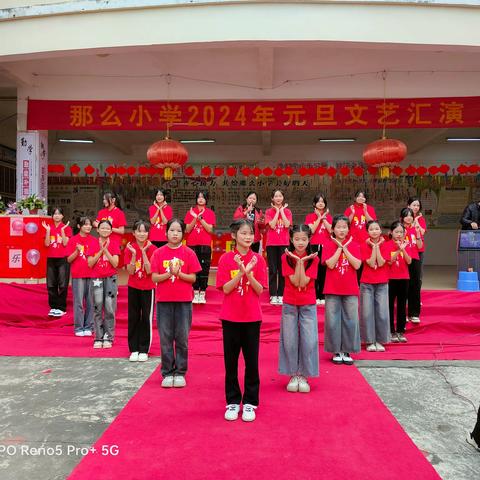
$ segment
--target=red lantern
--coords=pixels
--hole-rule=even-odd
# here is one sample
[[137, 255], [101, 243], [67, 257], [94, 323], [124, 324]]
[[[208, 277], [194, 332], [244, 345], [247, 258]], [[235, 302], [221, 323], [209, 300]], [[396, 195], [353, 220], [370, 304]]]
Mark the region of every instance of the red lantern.
[[286, 166], [284, 170], [286, 175], [289, 176], [293, 175], [294, 171], [294, 169], [290, 166]]
[[171, 139], [166, 138], [166, 139], [156, 142], [150, 146], [147, 152], [147, 158], [151, 164], [164, 168], [164, 177], [167, 181], [172, 179], [174, 170], [183, 166], [188, 161], [188, 152], [186, 149], [181, 143]]
[[87, 165], [84, 169], [85, 173], [88, 175], [94, 174], [95, 170], [93, 166], [89, 164], [90, 165]]
[[403, 170], [404, 169], [399, 166], [395, 166], [392, 170], [392, 173], [397, 176], [400, 176], [402, 174]]
[[350, 171], [350, 168], [346, 166], [344, 166], [340, 168], [340, 172], [342, 176], [346, 176], [349, 175]]
[[63, 165], [58, 165], [57, 169], [57, 173], [59, 173], [63, 174], [65, 171], [65, 166]]
[[127, 169], [125, 167], [121, 166], [117, 168], [117, 174], [121, 176], [122, 176], [126, 175], [127, 171]]
[[402, 161], [405, 157], [407, 153], [407, 149], [405, 144], [398, 140], [383, 138], [385, 139], [378, 140], [366, 146], [363, 153], [364, 162], [369, 166], [380, 167], [380, 174], [381, 178], [389, 178], [389, 168]]
[[262, 174], [262, 170], [258, 167], [257, 167], [253, 168], [253, 169], [251, 173], [256, 177], [260, 176]]
[[305, 167], [300, 167], [299, 172], [299, 173], [302, 177], [307, 175], [308, 173], [308, 169]]
[[56, 168], [57, 166], [52, 164], [50, 165], [48, 165], [47, 169], [48, 173], [56, 173]]
[[267, 167], [263, 169], [263, 174], [266, 176], [271, 176], [273, 174], [273, 170], [269, 167]]
[[237, 171], [238, 170], [234, 167], [228, 167], [227, 170], [227, 175], [230, 177], [232, 177], [236, 175]]
[[130, 176], [134, 176], [137, 171], [136, 167], [132, 166], [131, 166], [127, 168], [127, 174]]
[[274, 172], [275, 176], [280, 177], [284, 174], [284, 170], [282, 168], [278, 167], [277, 167]]
[[224, 168], [222, 167], [215, 167], [214, 170], [214, 175], [218, 177], [224, 175]]
[[189, 166], [184, 169], [184, 171], [185, 175], [189, 176], [189, 177], [194, 175], [195, 173], [195, 171], [193, 167], [191, 166]]
[[332, 178], [336, 175], [337, 171], [334, 167], [329, 167], [327, 170], [327, 174]]
[[427, 172], [427, 168], [423, 166], [421, 166], [417, 168], [417, 175], [422, 176], [424, 176]]
[[359, 177], [363, 176], [364, 172], [364, 169], [361, 167], [359, 166], [357, 166], [353, 168], [353, 172], [355, 176]]
[[443, 164], [439, 167], [439, 171], [443, 174], [447, 174], [449, 172], [450, 168], [447, 164]]
[[463, 164], [461, 164], [457, 169], [457, 171], [458, 173], [463, 175], [467, 173], [468, 169], [468, 167]]
[[111, 165], [105, 169], [105, 171], [106, 173], [111, 176], [115, 175], [117, 170], [115, 166]]
[[480, 168], [476, 165], [470, 165], [468, 168], [468, 172], [472, 174], [477, 174], [479, 169]]
[[314, 176], [315, 175], [316, 169], [313, 167], [309, 167], [307, 170], [307, 174], [310, 176]]
[[413, 165], [409, 165], [405, 170], [408, 176], [414, 176], [416, 174], [417, 170]]
[[439, 167], [435, 166], [430, 166], [428, 169], [429, 174], [432, 175], [437, 175], [435, 174], [439, 173]]
[[377, 175], [378, 171], [378, 169], [377, 167], [369, 166], [367, 169], [367, 170], [369, 174], [374, 176]]
[[79, 174], [81, 169], [80, 168], [77, 164], [73, 164], [70, 168], [70, 172], [75, 176]]
[[251, 175], [251, 173], [252, 173], [250, 168], [249, 167], [245, 167], [241, 169], [241, 172], [243, 176], [247, 177]]
[[211, 167], [207, 166], [203, 167], [202, 167], [201, 171], [201, 175], [205, 177], [210, 177], [212, 173], [212, 171]]
[[319, 166], [316, 170], [317, 175], [322, 176], [326, 174], [327, 172], [327, 168], [322, 166], [320, 168]]

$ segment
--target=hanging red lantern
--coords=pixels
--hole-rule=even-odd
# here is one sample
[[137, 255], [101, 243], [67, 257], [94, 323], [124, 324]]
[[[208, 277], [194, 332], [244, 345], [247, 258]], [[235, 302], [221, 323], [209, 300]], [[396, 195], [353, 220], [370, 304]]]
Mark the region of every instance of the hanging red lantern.
[[90, 165], [87, 165], [84, 169], [85, 173], [88, 175], [94, 174], [95, 170], [93, 166], [89, 164]]
[[327, 174], [332, 178], [336, 175], [337, 171], [336, 168], [332, 167], [329, 167], [327, 170]]
[[339, 171], [342, 176], [348, 176], [350, 172], [350, 168], [346, 166], [342, 166]]
[[212, 173], [212, 171], [211, 167], [207, 166], [203, 166], [201, 170], [201, 175], [205, 177], [210, 177]]
[[72, 164], [74, 165], [70, 166], [70, 170], [71, 174], [75, 176], [79, 174], [81, 169], [80, 168], [77, 164]]
[[478, 165], [473, 164], [468, 167], [468, 172], [472, 174], [477, 174], [479, 170], [479, 169]]
[[117, 170], [115, 166], [111, 165], [105, 169], [105, 171], [106, 173], [111, 176], [115, 175]]
[[417, 168], [417, 175], [422, 176], [424, 176], [427, 172], [427, 168], [423, 166], [421, 166]]
[[258, 167], [254, 167], [251, 173], [256, 177], [258, 177], [262, 174], [262, 170]]
[[277, 167], [274, 172], [275, 176], [280, 177], [284, 174], [284, 170], [282, 168], [278, 167]]
[[140, 166], [138, 170], [139, 174], [142, 175], [148, 175], [148, 169], [149, 171], [148, 167], [142, 166]]
[[435, 166], [430, 166], [428, 169], [428, 173], [431, 175], [435, 175], [439, 173], [439, 167]]
[[170, 181], [173, 177], [173, 172], [184, 165], [188, 159], [188, 152], [184, 146], [180, 142], [167, 138], [166, 139], [156, 142], [150, 146], [147, 152], [147, 157], [150, 163], [159, 167], [164, 168], [164, 178]]
[[355, 176], [359, 177], [363, 176], [364, 172], [364, 169], [361, 167], [359, 166], [357, 166], [353, 168], [353, 172]]
[[294, 169], [290, 166], [286, 166], [288, 167], [285, 167], [284, 171], [287, 176], [290, 176], [294, 174]]
[[129, 166], [127, 169], [127, 174], [130, 176], [134, 176], [137, 171], [136, 167], [132, 166]]
[[252, 172], [250, 168], [249, 167], [245, 167], [241, 169], [241, 171], [242, 175], [246, 177], [250, 176]]
[[327, 168], [322, 166], [316, 168], [316, 174], [320, 176], [322, 176], [326, 174], [327, 172]]
[[414, 176], [416, 174], [417, 170], [413, 165], [409, 165], [405, 170], [408, 176]]
[[383, 138], [367, 145], [364, 150], [363, 155], [364, 160], [367, 165], [379, 167], [380, 171], [380, 178], [389, 178], [390, 168], [404, 159], [407, 153], [407, 148], [405, 144], [399, 140]]
[[457, 169], [457, 172], [462, 175], [466, 174], [468, 170], [468, 167], [463, 164], [460, 164]]
[[439, 168], [439, 171], [443, 174], [447, 174], [449, 172], [450, 168], [451, 167], [446, 164], [442, 164]]
[[402, 174], [403, 170], [404, 169], [397, 165], [392, 169], [392, 173], [397, 176], [400, 176]]
[[273, 170], [269, 167], [267, 167], [263, 169], [263, 174], [266, 176], [271, 176], [273, 174]]
[[217, 177], [224, 175], [224, 168], [222, 167], [218, 167], [218, 166], [214, 168], [214, 175]]
[[314, 176], [316, 172], [316, 169], [313, 167], [309, 167], [307, 170], [307, 174], [310, 176]]
[[302, 177], [307, 175], [308, 173], [308, 169], [305, 167], [300, 167], [300, 168], [298, 172]]
[[191, 166], [187, 166], [184, 170], [184, 174], [189, 177], [194, 175], [195, 173], [195, 169], [190, 165]]
[[56, 173], [56, 169], [57, 165], [49, 164], [47, 168], [48, 173]]
[[230, 177], [232, 177], [236, 175], [237, 171], [238, 170], [234, 167], [231, 166], [227, 168], [227, 175]]
[[63, 174], [65, 171], [65, 166], [63, 165], [58, 165], [57, 169], [57, 173]]
[[121, 176], [125, 176], [127, 172], [127, 171], [126, 167], [122, 166], [121, 166], [117, 168], [117, 174]]
[[373, 176], [377, 175], [378, 171], [378, 167], [369, 166], [367, 169], [368, 173]]

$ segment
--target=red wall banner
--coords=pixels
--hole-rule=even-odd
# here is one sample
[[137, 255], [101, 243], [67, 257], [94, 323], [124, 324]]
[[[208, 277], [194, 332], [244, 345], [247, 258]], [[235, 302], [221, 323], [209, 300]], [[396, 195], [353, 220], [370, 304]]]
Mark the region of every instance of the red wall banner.
[[28, 100], [27, 129], [32, 130], [165, 130], [167, 124], [175, 125], [175, 130], [210, 130], [214, 131], [231, 130], [314, 130], [377, 129], [385, 125], [388, 129], [401, 128], [463, 128], [480, 126], [480, 97], [447, 97], [441, 98], [389, 99], [384, 104], [382, 99], [330, 100], [250, 101], [231, 102], [213, 101], [208, 102], [184, 101], [87, 101]]

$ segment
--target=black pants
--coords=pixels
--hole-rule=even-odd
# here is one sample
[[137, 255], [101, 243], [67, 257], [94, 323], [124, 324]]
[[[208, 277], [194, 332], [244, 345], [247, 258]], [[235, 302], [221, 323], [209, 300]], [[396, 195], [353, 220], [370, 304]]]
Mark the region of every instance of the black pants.
[[480, 446], [480, 408], [479, 406], [477, 417], [477, 421], [474, 428], [472, 432], [472, 436], [476, 443], [476, 444]]
[[62, 311], [66, 311], [66, 306], [70, 272], [70, 266], [68, 263], [66, 258], [55, 258], [47, 257], [47, 273], [46, 278], [48, 294], [49, 305], [51, 309], [57, 309]]
[[199, 245], [197, 246], [193, 246], [191, 247], [195, 252], [202, 268], [201, 272], [197, 273], [196, 280], [193, 285], [194, 290], [206, 291], [208, 285], [208, 281], [211, 262], [211, 255], [212, 251], [210, 246]]
[[422, 274], [422, 264], [420, 260], [413, 259], [409, 267], [409, 271], [410, 277], [408, 293], [408, 317], [420, 317], [421, 306], [420, 304], [421, 298]]
[[325, 278], [327, 269], [326, 265], [323, 265], [321, 261], [322, 251], [322, 245], [312, 245], [312, 252], [318, 252], [319, 264], [318, 263], [317, 277], [315, 281], [315, 285], [316, 299], [325, 299], [325, 296], [323, 292], [325, 282]]
[[251, 246], [251, 250], [256, 253], [259, 253], [260, 247], [260, 241], [256, 242], [254, 242]]
[[281, 258], [285, 251], [286, 246], [266, 246], [269, 275], [269, 292], [270, 296], [283, 296], [284, 290], [284, 278], [282, 274], [281, 267]]
[[[408, 279], [389, 279], [389, 305], [390, 325], [391, 333], [404, 333], [406, 324], [406, 305], [409, 281]], [[395, 326], [394, 315], [395, 309], [395, 300], [397, 300], [397, 316], [396, 329]]]
[[[225, 391], [227, 404], [250, 404], [256, 406], [259, 404], [259, 390], [260, 382], [258, 366], [260, 329], [261, 322], [234, 322], [222, 320], [225, 373]], [[238, 379], [238, 362], [240, 351], [242, 351], [245, 363], [244, 388], [243, 398], [242, 396]]]
[[141, 290], [128, 286], [128, 342], [130, 352], [148, 353], [150, 349], [151, 343], [153, 310], [154, 302], [154, 290]]
[[167, 244], [169, 242], [165, 241], [160, 241], [152, 240], [151, 243], [158, 248], [159, 248]]

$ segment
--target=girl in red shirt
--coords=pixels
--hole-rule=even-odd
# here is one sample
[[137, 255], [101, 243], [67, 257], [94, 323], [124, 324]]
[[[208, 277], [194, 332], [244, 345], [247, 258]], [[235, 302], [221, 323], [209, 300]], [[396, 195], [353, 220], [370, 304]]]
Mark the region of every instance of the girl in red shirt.
[[57, 207], [53, 209], [52, 216], [53, 223], [42, 222], [42, 225], [45, 229], [45, 237], [44, 244], [48, 248], [47, 255], [47, 265], [46, 280], [50, 310], [48, 316], [60, 317], [66, 314], [67, 295], [70, 275], [70, 267], [67, 258], [67, 245], [72, 233], [69, 223], [63, 224], [64, 213], [61, 208]]
[[76, 336], [92, 336], [93, 328], [93, 312], [94, 314], [92, 283], [92, 270], [88, 265], [88, 257], [94, 246], [96, 239], [90, 235], [92, 227], [91, 220], [87, 217], [80, 217], [78, 221], [77, 226], [79, 233], [70, 239], [68, 245], [68, 261], [71, 266], [74, 319], [74, 330]]
[[196, 254], [202, 268], [194, 283], [193, 287], [195, 292], [193, 303], [206, 304], [206, 291], [208, 287], [208, 279], [210, 270], [212, 250], [211, 247], [212, 237], [216, 223], [216, 217], [214, 212], [206, 206], [208, 202], [208, 193], [205, 191], [199, 191], [196, 195], [196, 206], [190, 209], [185, 216], [186, 232], [189, 234], [187, 238], [187, 244]]
[[279, 373], [291, 376], [286, 391], [307, 393], [311, 390], [307, 378], [319, 376], [317, 309], [315, 293], [315, 280], [319, 264], [318, 252], [313, 252], [309, 243], [311, 233], [309, 225], [294, 225], [290, 232], [291, 245], [282, 257], [282, 272], [285, 278], [285, 285], [281, 323], [279, 347]]
[[[408, 290], [409, 276], [409, 272], [408, 267], [412, 260], [411, 253], [411, 249], [405, 239], [405, 228], [400, 220], [392, 223], [391, 228], [391, 239], [387, 244], [387, 258], [390, 266], [389, 279], [389, 309], [391, 336], [391, 341], [395, 343], [399, 342], [404, 343], [408, 341], [405, 336], [406, 314], [406, 306]], [[395, 299], [397, 303], [397, 316], [396, 327], [394, 314], [395, 310]]]
[[359, 243], [361, 243], [369, 237], [366, 228], [367, 221], [376, 220], [376, 214], [374, 208], [370, 205], [367, 204], [367, 195], [365, 191], [359, 190], [354, 195], [355, 199], [354, 203], [347, 208], [344, 215], [348, 217], [350, 224], [350, 235]]
[[[260, 382], [258, 366], [260, 328], [262, 319], [262, 314], [260, 306], [260, 296], [266, 285], [266, 264], [262, 256], [252, 251], [251, 246], [254, 239], [254, 229], [252, 224], [244, 219], [237, 219], [231, 225], [232, 237], [235, 241], [235, 249], [222, 255], [219, 261], [216, 283], [216, 288], [224, 292], [224, 298], [220, 313], [222, 324], [225, 371], [225, 389], [227, 408], [224, 416], [227, 421], [237, 420], [241, 402], [243, 404], [242, 421], [255, 421], [255, 410], [259, 403], [259, 388]], [[244, 392], [242, 396], [238, 378], [238, 359], [241, 350], [245, 361]]]
[[94, 308], [94, 321], [95, 339], [93, 348], [111, 348], [113, 344], [115, 325], [115, 316], [117, 305], [117, 295], [118, 291], [117, 270], [120, 252], [120, 245], [112, 236], [112, 224], [107, 220], [101, 220], [98, 225], [97, 229], [99, 237], [88, 257], [88, 263], [92, 271], [92, 281]]
[[418, 248], [419, 262], [412, 262], [410, 266], [410, 278], [408, 300], [408, 319], [413, 323], [420, 323], [421, 303], [421, 292], [423, 273], [423, 264], [425, 248], [425, 243], [424, 239], [427, 228], [425, 218], [422, 214], [422, 205], [420, 199], [417, 197], [410, 197], [408, 200], [407, 205], [412, 211], [414, 215], [413, 227], [415, 228], [416, 235], [421, 238], [422, 245]]
[[390, 339], [389, 308], [388, 292], [389, 268], [387, 261], [388, 248], [385, 243], [379, 221], [374, 220], [367, 223], [367, 230], [369, 237], [361, 246], [361, 252], [363, 263], [363, 268], [360, 286], [360, 317], [361, 339], [367, 344], [366, 351], [385, 351], [384, 343], [388, 343]]
[[234, 220], [243, 218], [250, 221], [254, 226], [254, 242], [251, 247], [252, 251], [258, 253], [260, 249], [261, 235], [261, 231], [265, 225], [265, 218], [261, 210], [256, 206], [258, 199], [256, 192], [251, 191], [247, 194], [246, 201], [235, 210], [233, 217]]
[[[310, 227], [311, 233], [310, 244], [313, 250], [318, 252], [319, 259], [321, 258], [323, 246], [330, 237], [332, 218], [327, 207], [327, 198], [322, 194], [318, 194], [314, 197], [313, 202], [314, 212], [307, 215], [304, 222]], [[318, 270], [315, 282], [316, 302], [317, 305], [321, 305], [325, 304], [323, 291], [325, 280], [326, 270], [326, 266], [319, 261], [318, 264]]]
[[162, 189], [158, 189], [156, 193], [155, 201], [149, 208], [149, 217], [152, 228], [149, 232], [149, 239], [154, 246], [161, 247], [167, 243], [166, 232], [166, 224], [173, 216], [173, 212], [171, 206], [166, 203], [166, 192]]
[[271, 203], [271, 208], [267, 209], [265, 213], [265, 220], [267, 228], [266, 241], [266, 248], [268, 264], [270, 303], [273, 305], [281, 305], [283, 302], [284, 282], [284, 278], [281, 271], [281, 258], [285, 250], [289, 244], [289, 228], [292, 222], [292, 212], [287, 208], [288, 204], [284, 202], [284, 194], [282, 190], [277, 189], [272, 192]]
[[167, 244], [156, 250], [151, 261], [152, 280], [157, 283], [156, 291], [157, 313], [157, 323], [160, 339], [162, 360], [161, 371], [163, 379], [161, 386], [165, 388], [177, 387], [181, 388], [186, 386], [185, 376], [188, 368], [188, 338], [192, 321], [192, 304], [193, 292], [192, 285], [196, 280], [196, 275], [202, 268], [194, 251], [182, 243], [186, 228], [185, 224], [182, 220], [174, 218], [167, 223]]
[[103, 202], [104, 208], [99, 211], [93, 225], [97, 229], [101, 220], [107, 220], [111, 223], [112, 229], [111, 240], [121, 245], [122, 237], [125, 232], [125, 227], [127, 224], [124, 212], [118, 207], [118, 201], [116, 195], [110, 192], [106, 192], [103, 197]]
[[324, 291], [326, 297], [325, 310], [325, 341], [324, 345], [325, 351], [334, 353], [332, 360], [335, 364], [342, 364], [353, 365], [353, 360], [349, 353], [361, 351], [358, 312], [358, 297], [359, 291], [356, 271], [361, 267], [361, 258], [360, 247], [349, 234], [349, 222], [347, 217], [343, 215], [337, 215], [333, 218], [332, 227], [332, 237], [325, 245], [322, 254], [322, 262], [326, 264], [327, 268]]
[[133, 234], [136, 242], [127, 244], [125, 254], [126, 269], [129, 275], [128, 284], [128, 343], [131, 354], [129, 360], [133, 362], [138, 361], [142, 362], [148, 360], [148, 353], [151, 346], [154, 297], [154, 284], [151, 278], [151, 258], [157, 248], [148, 240], [149, 230], [149, 224], [142, 220], [138, 220], [133, 226]]

